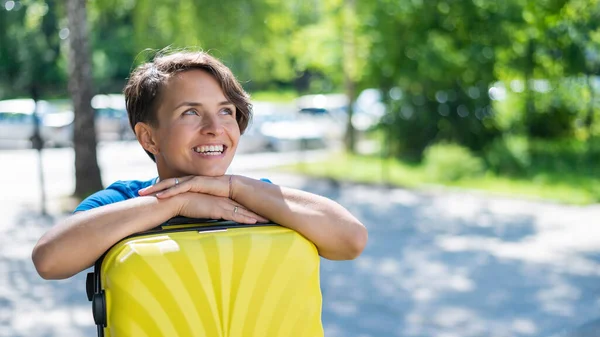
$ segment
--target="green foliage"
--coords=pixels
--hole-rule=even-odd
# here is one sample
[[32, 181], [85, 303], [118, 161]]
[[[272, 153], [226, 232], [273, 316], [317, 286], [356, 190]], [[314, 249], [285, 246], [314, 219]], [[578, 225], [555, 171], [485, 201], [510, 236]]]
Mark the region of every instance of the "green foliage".
[[[532, 197], [536, 199], [546, 199], [571, 204], [587, 204], [600, 202], [600, 180], [595, 176], [564, 173], [540, 172], [533, 176], [526, 175], [509, 177], [488, 173], [453, 181], [441, 180], [426, 173], [425, 165], [417, 165], [396, 159], [383, 159], [379, 157], [348, 155], [332, 155], [323, 161], [297, 164], [283, 168], [307, 175], [318, 177], [324, 177], [340, 181], [352, 181], [370, 183], [379, 183], [414, 188], [429, 188], [432, 184], [463, 188], [469, 190], [487, 191], [488, 193], [516, 197]], [[570, 158], [566, 157], [562, 161], [566, 161]], [[556, 160], [561, 161], [561, 157]]]
[[455, 181], [467, 178], [475, 177], [482, 174], [485, 168], [482, 160], [474, 155], [466, 148], [457, 144], [443, 143], [439, 143], [428, 147], [425, 151], [423, 165], [427, 174], [435, 179], [442, 181]]
[[600, 160], [600, 141], [596, 139], [585, 142], [567, 138], [559, 140], [529, 139], [523, 136], [506, 136], [498, 139], [485, 149], [484, 156], [488, 169], [499, 175], [532, 178], [564, 176], [596, 178], [600, 172], [596, 165]]
[[496, 61], [495, 50], [490, 47], [502, 42], [504, 34], [481, 34], [489, 27], [502, 24], [503, 18], [497, 6], [477, 1], [452, 2], [440, 1], [408, 1], [399, 7], [395, 1], [384, 1], [373, 10], [368, 32], [373, 35], [372, 58], [368, 73], [371, 81], [382, 84], [386, 90], [396, 88], [403, 96], [398, 99], [392, 99], [389, 105], [392, 137], [399, 146], [397, 155], [419, 158], [430, 143], [444, 140], [462, 144], [477, 151], [499, 134], [493, 118], [494, 112], [487, 92], [490, 84], [495, 81], [494, 68]]
[[557, 175], [580, 176], [585, 176], [597, 178], [600, 173], [598, 165], [600, 162], [600, 141], [597, 139], [585, 142], [579, 141], [573, 139], [551, 140], [535, 140], [530, 142], [530, 152], [532, 165], [529, 170], [529, 175], [533, 176], [540, 173], [544, 173]]
[[[57, 65], [62, 56], [60, 51], [59, 24], [58, 12], [61, 8], [55, 0], [30, 0], [32, 1], [13, 2], [13, 6], [9, 12], [6, 6], [0, 8], [0, 97], [7, 96], [32, 95], [32, 91], [39, 93], [52, 93], [58, 90], [56, 83], [66, 82], [66, 75], [59, 70]], [[66, 87], [61, 91], [66, 94]]]
[[294, 99], [298, 97], [298, 95], [295, 91], [287, 90], [279, 90], [277, 91], [264, 91], [250, 92], [251, 98], [254, 101], [281, 102], [279, 103], [293, 103]]
[[527, 138], [520, 136], [505, 135], [501, 138], [498, 138], [487, 147], [484, 152], [484, 157], [488, 168], [496, 174], [512, 176], [517, 176], [525, 174], [528, 170], [531, 164], [531, 157], [529, 151], [529, 143]]
[[[600, 95], [600, 6], [600, 0], [508, 0], [504, 1], [394, 0], [364, 1], [325, 0], [321, 1], [227, 0], [222, 1], [168, 0], [94, 0], [89, 3], [89, 21], [95, 87], [101, 92], [120, 92], [130, 70], [162, 48], [198, 47], [222, 58], [256, 99], [289, 101], [301, 93], [340, 92], [345, 81], [355, 82], [357, 91], [364, 88], [381, 88], [388, 112], [378, 130], [385, 133], [384, 151], [394, 157], [421, 161], [429, 145], [446, 142], [458, 144], [481, 156], [492, 173], [543, 180], [558, 175], [591, 172], [590, 162], [597, 154], [591, 140], [600, 136], [597, 104]], [[55, 0], [15, 1], [15, 7], [0, 6], [0, 98], [30, 95], [32, 85], [39, 86], [44, 97], [67, 96], [67, 62], [64, 45], [66, 22], [63, 3]], [[506, 97], [492, 99], [489, 94], [491, 86], [504, 86]], [[549, 83], [550, 90], [537, 88], [540, 83]]]
[[471, 86], [465, 88], [458, 86], [445, 90], [440, 88], [433, 83], [424, 88], [422, 93], [417, 94], [409, 92], [403, 95], [403, 99], [390, 103], [390, 137], [398, 146], [396, 154], [405, 157], [419, 159], [427, 146], [433, 142], [448, 141], [464, 145], [474, 150], [479, 150], [487, 143], [495, 138], [500, 133], [493, 118], [494, 111], [489, 103], [485, 86]]
[[529, 135], [536, 138], [554, 139], [574, 136], [575, 123], [578, 113], [576, 106], [567, 102], [569, 101], [558, 96], [554, 96], [549, 99], [546, 97], [539, 99], [540, 105], [545, 105], [543, 108], [537, 109], [532, 113], [526, 116], [525, 123]]
[[[584, 132], [587, 136], [588, 130], [581, 130], [586, 127], [584, 122], [588, 114], [590, 95], [587, 81], [583, 76], [552, 81], [546, 80], [537, 80], [530, 84], [534, 89], [529, 95], [520, 89], [516, 92], [510, 89], [511, 86], [516, 87], [524, 86], [520, 80], [515, 80], [502, 85], [508, 89], [506, 98], [502, 101], [495, 102], [494, 107], [497, 113], [495, 118], [501, 131], [505, 133], [517, 133], [528, 137], [548, 139], [560, 139], [573, 137]], [[534, 100], [534, 109], [529, 113], [523, 113], [526, 109], [527, 100], [531, 96]]]

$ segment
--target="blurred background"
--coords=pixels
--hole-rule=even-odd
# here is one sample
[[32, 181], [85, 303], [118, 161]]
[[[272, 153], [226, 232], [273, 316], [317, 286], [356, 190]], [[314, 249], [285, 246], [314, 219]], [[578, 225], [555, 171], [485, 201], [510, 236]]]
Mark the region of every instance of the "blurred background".
[[515, 336], [600, 335], [599, 271], [600, 235], [600, 112], [600, 0], [464, 0], [309, 0], [150, 1], [146, 0], [0, 0], [0, 215], [0, 336], [94, 336], [90, 306], [85, 300], [83, 274], [65, 281], [44, 281], [35, 273], [29, 255], [37, 239], [55, 222], [68, 214], [79, 200], [117, 180], [150, 178], [157, 172], [138, 144], [129, 126], [122, 90], [130, 71], [166, 47], [174, 49], [189, 47], [205, 50], [228, 65], [252, 97], [255, 120], [244, 135], [230, 172], [258, 177], [273, 177], [272, 181], [325, 195], [348, 207], [370, 230], [369, 246], [361, 258], [350, 262], [323, 261], [324, 324], [327, 336]]

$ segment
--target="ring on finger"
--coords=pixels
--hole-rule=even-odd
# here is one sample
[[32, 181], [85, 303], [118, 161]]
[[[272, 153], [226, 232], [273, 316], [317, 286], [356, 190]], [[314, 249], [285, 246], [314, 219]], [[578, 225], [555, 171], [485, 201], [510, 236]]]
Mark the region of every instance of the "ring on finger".
[[233, 210], [233, 213], [237, 213], [238, 211], [238, 206], [235, 206]]
[[175, 184], [174, 186], [177, 186], [179, 183], [179, 179], [178, 178], [174, 178]]

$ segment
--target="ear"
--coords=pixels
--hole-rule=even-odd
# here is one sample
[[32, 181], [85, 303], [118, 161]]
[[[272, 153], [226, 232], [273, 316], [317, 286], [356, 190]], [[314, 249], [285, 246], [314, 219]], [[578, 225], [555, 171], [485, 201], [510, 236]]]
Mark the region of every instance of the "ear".
[[144, 149], [152, 154], [157, 155], [160, 151], [158, 144], [156, 140], [156, 133], [154, 128], [148, 124], [142, 122], [138, 122], [134, 128], [137, 140]]

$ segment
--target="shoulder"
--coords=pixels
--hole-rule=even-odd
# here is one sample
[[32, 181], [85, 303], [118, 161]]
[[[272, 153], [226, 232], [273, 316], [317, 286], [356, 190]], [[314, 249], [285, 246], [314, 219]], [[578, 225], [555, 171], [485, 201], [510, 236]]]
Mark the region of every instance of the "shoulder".
[[155, 183], [157, 178], [154, 178], [146, 181], [137, 180], [117, 181], [112, 184], [105, 189], [97, 192], [91, 195], [82, 201], [74, 211], [75, 212], [83, 211], [110, 204], [126, 200], [137, 197], [139, 190]]
[[157, 178], [151, 178], [153, 179], [143, 181], [139, 180], [130, 180], [122, 181], [120, 180], [115, 182], [106, 188], [104, 191], [112, 190], [120, 193], [129, 198], [137, 197], [140, 189], [150, 186], [156, 183]]

